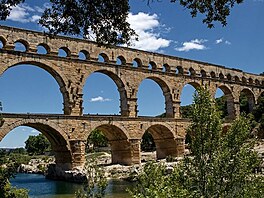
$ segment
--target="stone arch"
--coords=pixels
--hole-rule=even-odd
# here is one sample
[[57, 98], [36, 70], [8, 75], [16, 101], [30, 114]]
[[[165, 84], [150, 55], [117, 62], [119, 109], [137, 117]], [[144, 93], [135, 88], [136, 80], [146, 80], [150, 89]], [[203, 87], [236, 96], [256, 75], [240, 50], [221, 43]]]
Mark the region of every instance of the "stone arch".
[[100, 55], [103, 59], [103, 61], [99, 61], [100, 62], [108, 63], [109, 62], [109, 58], [107, 54], [102, 52], [102, 54], [101, 52], [98, 56], [98, 60], [99, 60]]
[[[150, 79], [154, 81], [154, 82], [158, 84], [161, 89], [163, 93], [164, 99], [165, 97], [165, 103], [166, 117], [174, 117], [173, 104], [172, 97], [169, 86], [168, 85], [165, 81], [160, 78], [152, 76], [147, 77], [146, 79]], [[145, 79], [143, 79], [139, 84], [138, 88], [136, 89], [139, 90], [140, 85]]]
[[111, 148], [112, 159], [112, 163], [115, 164], [120, 164], [129, 165], [133, 163], [131, 150], [132, 150], [128, 135], [122, 127], [114, 125], [108, 122], [104, 123], [100, 122], [102, 123], [96, 123], [96, 126], [93, 127], [93, 129], [97, 129], [101, 131], [105, 136], [107, 138]]
[[240, 82], [240, 78], [237, 76], [234, 77], [235, 82]]
[[[88, 51], [84, 50], [80, 50], [79, 55], [79, 59], [83, 60], [89, 60], [90, 59], [90, 55]], [[83, 59], [80, 58], [80, 54], [83, 54], [84, 58], [83, 56]]]
[[249, 84], [253, 84], [254, 82], [252, 78], [249, 78], [248, 80]]
[[156, 70], [157, 68], [157, 66], [155, 62], [151, 61], [149, 63], [149, 70]]
[[257, 79], [255, 79], [255, 83], [256, 85], [260, 85], [260, 81]]
[[15, 46], [16, 43], [20, 43], [25, 47], [25, 51], [23, 52], [28, 52], [29, 48], [29, 44], [26, 40], [20, 39], [19, 39], [15, 41], [14, 44]]
[[[69, 48], [65, 47], [60, 47], [59, 50], [61, 50], [65, 52], [66, 53], [66, 57], [70, 57], [71, 55], [71, 50], [70, 52]], [[58, 54], [60, 57], [64, 57], [65, 56], [61, 56]], [[59, 52], [58, 51], [58, 53], [59, 53]]]
[[[178, 156], [179, 154], [179, 152], [177, 146], [176, 138], [173, 133], [169, 128], [164, 125], [158, 124], [154, 124], [146, 129], [152, 136], [154, 140], [156, 147], [156, 153], [157, 159], [162, 159], [167, 157], [168, 156]], [[143, 133], [142, 135], [141, 139], [143, 137]]]
[[236, 115], [235, 116], [236, 111], [235, 113], [235, 108], [234, 97], [230, 88], [226, 85], [222, 85], [224, 84], [217, 86], [217, 88], [218, 88], [223, 92], [225, 97], [226, 97], [227, 110], [228, 116], [227, 114], [227, 118], [234, 119]]
[[[6, 44], [6, 39], [2, 36], [0, 36], [0, 43], [2, 43], [2, 48], [5, 48]], [[1, 48], [1, 47], [0, 46], [0, 48]]]
[[243, 85], [244, 84], [247, 84], [247, 80], [243, 75], [242, 80]]
[[200, 73], [201, 73], [201, 77], [207, 77], [206, 71], [202, 69]]
[[222, 80], [225, 78], [223, 74], [224, 73], [219, 73], [219, 78]]
[[[100, 73], [104, 74], [112, 79], [116, 85], [117, 86], [120, 98], [120, 112], [122, 116], [126, 116], [129, 115], [128, 108], [127, 92], [125, 88], [125, 85], [120, 77], [111, 71], [103, 69], [101, 70], [96, 70], [93, 72], [89, 74], [91, 75], [93, 73]], [[85, 81], [84, 82], [88, 79], [89, 76], [87, 76]]]
[[51, 49], [50, 48], [47, 44], [43, 43], [40, 43], [40, 45], [39, 43], [37, 47], [41, 46], [42, 47], [46, 50], [46, 54], [50, 54]]
[[33, 60], [29, 60], [27, 61], [15, 61], [2, 70], [2, 74], [0, 71], [0, 77], [2, 76], [5, 71], [12, 67], [18, 66], [24, 64], [29, 64], [43, 69], [47, 72], [55, 79], [59, 86], [63, 97], [63, 101], [64, 109], [63, 108], [64, 114], [69, 115], [71, 114], [71, 109], [69, 93], [67, 90], [66, 86], [67, 78], [62, 74], [57, 72], [53, 67], [48, 65], [48, 63], [46, 63], [38, 62]]
[[232, 77], [230, 73], [229, 72], [226, 76], [228, 81], [232, 81]]
[[196, 76], [196, 72], [192, 67], [190, 68], [189, 69], [189, 76], [194, 77]]
[[[142, 67], [142, 63], [141, 59], [137, 58], [136, 58], [132, 61], [136, 63], [136, 66], [134, 67]], [[134, 64], [133, 63], [133, 65], [134, 65]]]
[[66, 170], [68, 170], [72, 168], [72, 154], [68, 138], [65, 131], [54, 123], [41, 119], [30, 119], [26, 120], [20, 120], [6, 126], [5, 123], [2, 127], [1, 133], [0, 137], [4, 138], [10, 131], [20, 126], [26, 126], [31, 127], [39, 131], [45, 136], [47, 137], [51, 144], [52, 150], [54, 152], [56, 163], [57, 165]]
[[211, 71], [210, 74], [211, 78], [216, 78], [216, 73], [213, 71]]
[[126, 59], [121, 55], [117, 57], [117, 63], [120, 62], [119, 65], [126, 65]]
[[252, 112], [254, 107], [256, 103], [256, 98], [253, 91], [251, 89], [247, 88], [243, 88], [240, 93], [240, 97], [243, 93], [247, 99], [247, 103], [248, 103], [246, 108], [249, 108], [244, 111], [248, 112], [246, 111], [250, 112], [248, 113]]
[[176, 67], [177, 71], [178, 76], [179, 75], [183, 75], [184, 73], [183, 67], [182, 66], [178, 66]]
[[164, 64], [163, 65], [163, 72], [167, 72], [166, 73], [170, 72], [170, 66], [166, 63]]

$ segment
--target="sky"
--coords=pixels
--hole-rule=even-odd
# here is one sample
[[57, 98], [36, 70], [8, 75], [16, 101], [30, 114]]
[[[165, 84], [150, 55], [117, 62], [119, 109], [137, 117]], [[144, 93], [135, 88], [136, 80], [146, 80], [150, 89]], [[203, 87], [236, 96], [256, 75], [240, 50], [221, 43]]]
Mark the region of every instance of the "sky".
[[[192, 18], [189, 12], [177, 3], [171, 3], [167, 0], [155, 2], [148, 6], [145, 0], [130, 0], [131, 9], [129, 14], [128, 21], [139, 36], [139, 40], [133, 42], [133, 48], [145, 50], [222, 65], [231, 68], [236, 68], [248, 72], [258, 74], [264, 71], [264, 0], [245, 0], [243, 4], [237, 5], [232, 9], [227, 21], [227, 26], [223, 27], [218, 23], [215, 24], [215, 28], [208, 29], [206, 25], [202, 23], [203, 16], [199, 15], [195, 18]], [[57, 83], [49, 73], [35, 66], [29, 65], [21, 65], [8, 69], [0, 78], [0, 100], [3, 106], [3, 112], [22, 113], [62, 113], [62, 97]], [[119, 95], [116, 86], [112, 80], [103, 74], [93, 73], [86, 81], [84, 89], [84, 113], [97, 114], [119, 114]], [[25, 3], [14, 8], [6, 21], [0, 21], [0, 25], [5, 25], [40, 31], [44, 29], [37, 23], [44, 9], [49, 6], [48, 1], [44, 0], [26, 0]], [[164, 98], [160, 88], [153, 80], [144, 80], [140, 86], [138, 96], [138, 105], [139, 115], [155, 116], [164, 112]], [[27, 127], [18, 127], [9, 133], [0, 143], [0, 147], [23, 147], [25, 141], [29, 135], [36, 135], [39, 133], [35, 129]], [[181, 98], [183, 106], [192, 103], [193, 87], [187, 85], [184, 90]], [[217, 91], [217, 96], [222, 95], [221, 91]]]

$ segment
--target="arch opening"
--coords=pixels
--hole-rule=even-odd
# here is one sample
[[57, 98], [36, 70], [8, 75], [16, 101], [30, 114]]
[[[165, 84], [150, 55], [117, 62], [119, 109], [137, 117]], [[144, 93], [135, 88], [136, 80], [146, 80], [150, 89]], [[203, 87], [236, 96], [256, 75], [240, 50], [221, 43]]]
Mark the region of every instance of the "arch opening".
[[27, 52], [28, 50], [28, 43], [26, 41], [22, 40], [19, 40], [15, 42], [14, 45], [15, 46], [14, 49], [16, 51], [23, 52]]
[[206, 70], [201, 70], [201, 77], [205, 77], [203, 78], [207, 77], [207, 75], [205, 71]]
[[194, 77], [196, 76], [196, 71], [192, 68], [190, 68], [189, 71], [189, 76]]
[[137, 95], [138, 101], [138, 115], [143, 116], [167, 117], [173, 117], [174, 115], [173, 109], [172, 98], [169, 87], [168, 86], [164, 81], [159, 78], [153, 77], [148, 77], [142, 81], [139, 87]]
[[[178, 149], [177, 146], [178, 146], [173, 134], [168, 128], [162, 125], [157, 124], [148, 128], [144, 134], [146, 137], [146, 135], [150, 138], [147, 140], [149, 140], [153, 141], [151, 150], [154, 155], [155, 153], [153, 150], [156, 150], [156, 154], [156, 159], [163, 159], [170, 156], [173, 157], [175, 157], [179, 155]], [[143, 153], [142, 153], [143, 155], [145, 154]], [[144, 157], [141, 158], [144, 159]]]
[[66, 47], [63, 47], [59, 48], [58, 52], [58, 56], [61, 57], [70, 57], [70, 50]]
[[193, 103], [193, 97], [196, 92], [197, 94], [197, 89], [201, 86], [198, 83], [194, 82], [189, 82], [182, 88], [180, 96], [180, 112], [179, 112], [182, 118], [190, 118], [191, 114], [190, 109]]
[[[65, 170], [68, 170], [72, 168], [72, 157], [68, 142], [56, 129], [48, 125], [42, 123], [38, 123], [24, 122], [26, 123], [13, 124], [15, 125], [5, 131], [1, 131], [3, 138], [0, 142], [0, 147], [11, 148], [9, 147], [16, 148], [21, 148], [27, 149], [28, 154], [32, 155], [47, 155], [55, 158], [55, 164]], [[33, 146], [29, 141], [26, 146], [26, 141], [35, 137], [29, 137], [32, 136], [39, 136], [35, 141]]]
[[132, 63], [133, 67], [142, 67], [142, 62], [139, 58], [135, 58]]
[[84, 95], [83, 100], [84, 98], [84, 113], [93, 114], [122, 115], [126, 116], [129, 112], [128, 111], [127, 98], [127, 94], [122, 81], [117, 75], [109, 71], [105, 70], [98, 70], [91, 74], [86, 80], [83, 91]]
[[39, 44], [37, 47], [37, 53], [40, 54], [49, 54], [50, 53], [50, 49], [48, 45], [44, 44]]
[[104, 53], [100, 53], [98, 56], [98, 62], [104, 63], [108, 63], [109, 61], [109, 57]]
[[218, 87], [215, 94], [216, 106], [217, 107], [221, 114], [221, 118], [234, 119], [235, 117], [235, 113], [234, 98], [230, 89], [224, 85], [222, 85]]
[[111, 157], [111, 159], [105, 161], [109, 164], [109, 163], [114, 164], [120, 164], [129, 165], [132, 163], [131, 146], [131, 145], [126, 134], [118, 127], [114, 125], [108, 124], [103, 124], [98, 126], [92, 132], [96, 131], [101, 133], [101, 135], [105, 138], [106, 142], [105, 142], [108, 148], [103, 149], [105, 150], [110, 151]]
[[162, 72], [166, 72], [166, 73], [170, 72], [170, 66], [168, 64], [164, 64], [162, 68]]
[[211, 71], [210, 74], [211, 78], [216, 78], [216, 76], [215, 72]]
[[3, 49], [4, 48], [6, 44], [6, 40], [2, 37], [0, 35], [0, 49]]
[[126, 65], [126, 61], [124, 57], [122, 56], [118, 56], [116, 62], [117, 65]]
[[156, 70], [157, 68], [157, 66], [155, 62], [151, 61], [150, 60], [148, 67], [149, 70]]
[[88, 54], [90, 53], [85, 50], [81, 50], [78, 55], [79, 60], [89, 60], [90, 55]]
[[184, 73], [183, 68], [181, 66], [177, 66], [176, 69], [176, 74], [179, 75], [183, 75]]
[[[35, 62], [21, 62], [23, 63], [18, 63], [7, 68], [3, 74], [0, 79], [1, 89], [0, 97], [3, 103], [5, 112], [14, 113], [25, 113], [29, 112], [34, 113], [61, 113], [62, 109], [63, 109], [65, 114], [69, 114], [70, 112], [68, 104], [68, 94], [65, 88], [64, 82], [60, 75], [51, 68], [43, 64]], [[64, 109], [62, 107], [64, 103]]]
[[255, 104], [255, 97], [253, 93], [250, 89], [243, 89], [240, 93], [239, 101], [240, 103], [240, 113], [243, 113], [248, 114], [252, 112], [254, 108]]

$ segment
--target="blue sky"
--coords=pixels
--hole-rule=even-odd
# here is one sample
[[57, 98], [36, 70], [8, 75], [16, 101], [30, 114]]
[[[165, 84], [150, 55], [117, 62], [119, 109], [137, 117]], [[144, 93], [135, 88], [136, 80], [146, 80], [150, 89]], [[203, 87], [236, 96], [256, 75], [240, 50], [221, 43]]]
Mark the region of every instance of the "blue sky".
[[[178, 5], [178, 3], [169, 3], [169, 1], [156, 2], [147, 7], [146, 1], [134, 0], [130, 0], [131, 11], [128, 20], [139, 36], [139, 41], [134, 43], [132, 47], [149, 51], [153, 51], [171, 55], [223, 65], [227, 67], [241, 69], [245, 71], [258, 74], [264, 71], [264, 11], [264, 0], [245, 0], [243, 4], [237, 5], [232, 9], [231, 14], [228, 18], [228, 23], [226, 27], [216, 24], [214, 29], [208, 29], [205, 24], [202, 24], [202, 15], [192, 19], [188, 11]], [[28, 65], [21, 65], [7, 70], [0, 78], [0, 101], [2, 101], [4, 112], [31, 113], [62, 113], [62, 97], [59, 90], [59, 86], [49, 73], [37, 67]], [[119, 96], [117, 88], [111, 79], [104, 75], [95, 73], [91, 75], [87, 80], [84, 89], [84, 113], [111, 114], [119, 114]], [[24, 4], [14, 8], [10, 16], [7, 21], [1, 21], [0, 24], [5, 25], [43, 31], [43, 28], [38, 25], [37, 21], [43, 10], [48, 5], [46, 0], [26, 0]], [[146, 115], [153, 116], [158, 115], [164, 112], [164, 99], [161, 90], [157, 84], [150, 80], [144, 80], [140, 87], [138, 95], [138, 103], [139, 115]], [[24, 145], [24, 142], [28, 135], [35, 135], [39, 133], [34, 129], [26, 127], [18, 127], [6, 136], [0, 143], [0, 147], [19, 147]], [[183, 105], [191, 103], [193, 90], [192, 86], [186, 86], [182, 95]], [[222, 95], [219, 91], [218, 95]]]

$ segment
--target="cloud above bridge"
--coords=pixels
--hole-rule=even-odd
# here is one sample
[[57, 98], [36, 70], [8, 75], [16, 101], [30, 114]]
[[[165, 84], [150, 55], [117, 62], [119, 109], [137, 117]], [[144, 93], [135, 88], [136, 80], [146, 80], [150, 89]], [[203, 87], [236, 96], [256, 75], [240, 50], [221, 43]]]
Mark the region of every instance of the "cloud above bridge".
[[162, 37], [160, 33], [162, 29], [166, 31], [169, 29], [165, 27], [159, 22], [158, 17], [156, 14], [151, 15], [146, 13], [140, 12], [136, 14], [129, 13], [127, 21], [130, 23], [132, 30], [133, 28], [138, 36], [138, 40], [132, 39], [132, 48], [141, 49], [139, 50], [156, 51], [167, 47], [170, 45], [171, 41], [167, 39]]
[[194, 40], [183, 42], [181, 47], [176, 47], [175, 50], [178, 51], [183, 52], [187, 52], [191, 50], [204, 50], [208, 48], [205, 45], [205, 43], [209, 40], [203, 39], [194, 39]]
[[112, 101], [112, 99], [101, 97], [103, 96], [99, 96], [97, 97], [92, 98], [91, 97], [90, 102], [105, 102]]

